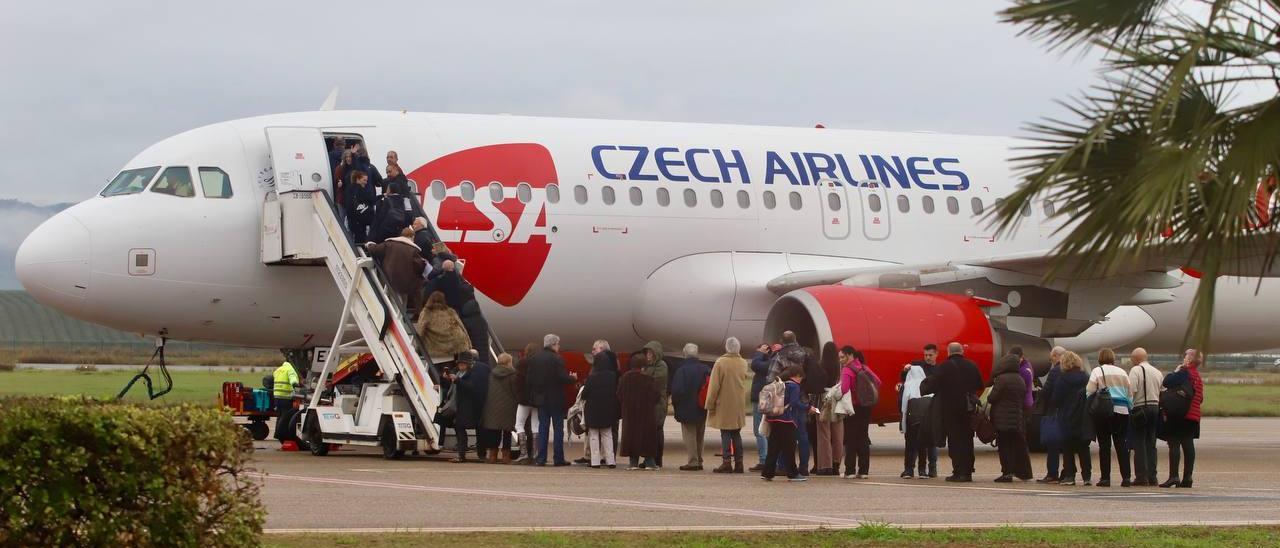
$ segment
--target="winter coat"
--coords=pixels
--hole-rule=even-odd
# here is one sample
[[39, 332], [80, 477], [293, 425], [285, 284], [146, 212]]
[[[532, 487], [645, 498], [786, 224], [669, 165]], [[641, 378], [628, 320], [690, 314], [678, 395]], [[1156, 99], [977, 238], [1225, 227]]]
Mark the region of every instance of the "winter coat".
[[802, 391], [799, 383], [792, 380], [786, 380], [784, 386], [785, 390], [784, 403], [784, 411], [782, 415], [775, 417], [769, 417], [765, 420], [769, 422], [785, 422], [802, 427], [807, 421], [810, 406], [802, 401]]
[[464, 305], [461, 288], [463, 281], [455, 269], [454, 271], [442, 271], [439, 275], [432, 279], [428, 295], [430, 295], [430, 291], [439, 291], [443, 294], [446, 301], [451, 308], [458, 310]]
[[584, 420], [587, 428], [611, 428], [617, 425], [620, 415], [618, 389], [617, 356], [611, 351], [604, 351], [594, 356], [592, 368], [585, 381], [582, 396], [585, 402]]
[[839, 380], [841, 388], [841, 395], [852, 392], [851, 399], [855, 407], [860, 407], [868, 405], [859, 400], [856, 388], [857, 378], [858, 373], [864, 371], [870, 375], [876, 387], [878, 393], [882, 385], [881, 381], [873, 369], [854, 358], [841, 368], [841, 376]]
[[1019, 360], [1016, 355], [1007, 355], [999, 360], [992, 373], [992, 387], [987, 400], [991, 406], [990, 418], [997, 431], [1006, 432], [1020, 432], [1024, 429], [1023, 414], [1026, 388], [1025, 383], [1021, 376]]
[[750, 367], [752, 374], [752, 382], [750, 390], [750, 396], [753, 403], [758, 402], [760, 392], [764, 387], [769, 376], [769, 370], [771, 359], [769, 354], [756, 351], [750, 363]]
[[1056, 413], [1057, 406], [1053, 403], [1053, 399], [1056, 389], [1057, 383], [1060, 378], [1062, 373], [1060, 364], [1054, 363], [1047, 374], [1038, 398], [1045, 402], [1043, 416], [1049, 416]]
[[656, 416], [653, 409], [660, 398], [654, 378], [643, 370], [630, 369], [618, 382], [618, 400], [620, 405], [622, 422], [620, 437], [620, 455], [628, 456], [652, 457], [657, 455], [658, 446], [662, 441], [658, 437]]
[[416, 326], [420, 337], [424, 342], [430, 355], [435, 356], [452, 356], [470, 349], [470, 341], [465, 328], [457, 314], [454, 310], [445, 306], [425, 308], [420, 315]]
[[711, 374], [711, 369], [705, 364], [694, 358], [686, 358], [677, 367], [671, 381], [671, 396], [675, 418], [680, 423], [699, 423], [705, 421], [707, 415], [699, 400], [700, 390]]
[[1194, 392], [1190, 408], [1185, 417], [1166, 417], [1161, 434], [1161, 439], [1186, 437], [1199, 438], [1200, 428], [1201, 408], [1204, 397], [1203, 390], [1203, 383], [1197, 367], [1184, 367], [1164, 377], [1163, 387], [1167, 389], [1175, 389], [1191, 381]]
[[1024, 400], [1024, 405], [1029, 410], [1034, 404], [1033, 392], [1034, 380], [1034, 371], [1033, 367], [1029, 361], [1024, 358], [1019, 362], [1019, 373], [1024, 382], [1025, 389]]
[[533, 405], [527, 382], [528, 366], [532, 356], [519, 359], [515, 364], [516, 376], [516, 385], [519, 405], [531, 406]]
[[518, 393], [516, 385], [516, 372], [514, 368], [495, 365], [490, 376], [487, 396], [485, 400], [483, 419], [483, 428], [502, 431], [510, 431], [515, 430], [515, 420], [517, 409]]
[[368, 176], [368, 182], [370, 187], [381, 188], [385, 185], [384, 179], [378, 169], [372, 163], [367, 156], [356, 156], [353, 160], [353, 167], [355, 168], [348, 171], [347, 178], [351, 180], [351, 175], [356, 169], [365, 172]]
[[662, 422], [666, 415], [669, 402], [669, 374], [668, 367], [663, 357], [663, 348], [660, 342], [655, 340], [647, 343], [644, 348], [653, 352], [656, 362], [644, 369], [644, 373], [654, 379], [654, 386], [659, 394], [659, 398], [655, 405], [655, 416], [658, 423]]
[[804, 376], [801, 386], [803, 393], [807, 395], [821, 395], [825, 390], [836, 382], [838, 378], [829, 378], [827, 373], [818, 360], [816, 354], [809, 352], [803, 362]]
[[744, 427], [746, 423], [745, 417], [747, 410], [745, 405], [746, 397], [747, 361], [738, 354], [724, 354], [713, 364], [707, 396], [707, 427], [723, 430], [736, 430]]
[[463, 305], [459, 311], [460, 318], [469, 335], [471, 347], [478, 350], [482, 361], [489, 361], [489, 335], [487, 322], [481, 312], [478, 301], [472, 299]]
[[[355, 170], [348, 169], [347, 176], [348, 180], [344, 182], [343, 201], [347, 218], [360, 223], [367, 223], [371, 221], [373, 216], [373, 208], [377, 200], [376, 190], [373, 184], [367, 182], [363, 187], [351, 181], [350, 173]], [[363, 210], [360, 206], [364, 206]]]
[[935, 394], [935, 400], [932, 405], [938, 408], [947, 421], [957, 421], [967, 418], [968, 398], [984, 388], [985, 384], [976, 364], [962, 355], [957, 354], [950, 356], [938, 366], [934, 375], [926, 378], [922, 385], [921, 394]]
[[431, 246], [434, 244], [431, 232], [428, 228], [424, 227], [415, 231], [413, 239], [415, 244], [420, 248], [420, 255], [430, 264], [432, 256]]
[[457, 396], [457, 412], [455, 416], [454, 423], [457, 428], [473, 429], [480, 427], [484, 412], [485, 402], [488, 394], [491, 371], [489, 366], [482, 362], [473, 364], [466, 373], [457, 378], [455, 386], [458, 391]]
[[367, 248], [370, 255], [379, 261], [391, 287], [401, 294], [407, 295], [421, 287], [421, 276], [427, 262], [421, 257], [420, 249], [412, 240], [402, 237], [388, 238], [384, 243], [370, 244]]
[[548, 348], [544, 348], [532, 356], [529, 360], [526, 376], [526, 390], [533, 405], [542, 409], [549, 409], [557, 412], [566, 409], [566, 400], [564, 386], [574, 383], [574, 379], [569, 375], [564, 362], [559, 354]]
[[922, 397], [920, 390], [920, 386], [927, 376], [924, 367], [913, 363], [912, 366], [903, 372], [903, 385], [901, 393], [899, 395], [899, 410], [901, 414], [900, 425], [900, 431], [906, 432], [908, 410], [910, 400]]
[[771, 358], [768, 378], [766, 382], [771, 382], [779, 377], [781, 373], [791, 366], [800, 366], [806, 373], [816, 367], [817, 359], [813, 351], [796, 343], [788, 343], [776, 352]]
[[373, 218], [370, 224], [370, 239], [376, 241], [380, 241], [400, 235], [403, 229], [410, 226], [413, 220], [412, 215], [411, 199], [397, 194], [384, 194], [377, 199], [374, 206]]
[[1062, 372], [1057, 380], [1052, 397], [1051, 403], [1069, 439], [1086, 442], [1093, 439], [1092, 428], [1085, 428], [1085, 423], [1090, 423], [1084, 410], [1085, 401], [1085, 389], [1088, 383], [1089, 375], [1079, 369]]

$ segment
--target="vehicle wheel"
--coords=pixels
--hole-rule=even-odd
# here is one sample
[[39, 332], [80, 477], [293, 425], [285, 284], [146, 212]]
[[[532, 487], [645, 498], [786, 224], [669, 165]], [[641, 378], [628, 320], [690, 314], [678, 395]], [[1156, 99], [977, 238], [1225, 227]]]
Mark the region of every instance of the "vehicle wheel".
[[269, 433], [269, 429], [266, 423], [262, 421], [254, 421], [245, 425], [245, 427], [249, 432], [255, 441], [261, 441], [266, 439]]
[[321, 435], [321, 431], [318, 424], [318, 420], [314, 412], [309, 412], [306, 419], [303, 430], [303, 435], [310, 451], [314, 456], [326, 456], [329, 451], [329, 445], [323, 442]]
[[404, 455], [404, 451], [398, 448], [398, 441], [394, 427], [390, 421], [384, 421], [380, 433], [380, 440], [384, 458], [391, 460], [399, 459]]

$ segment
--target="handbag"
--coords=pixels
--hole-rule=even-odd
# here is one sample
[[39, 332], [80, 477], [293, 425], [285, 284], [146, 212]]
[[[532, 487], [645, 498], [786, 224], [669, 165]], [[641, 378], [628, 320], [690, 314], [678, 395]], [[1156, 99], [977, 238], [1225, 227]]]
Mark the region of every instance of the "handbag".
[[1114, 410], [1112, 398], [1105, 380], [1105, 366], [1099, 367], [1099, 376], [1103, 386], [1089, 396], [1086, 406], [1088, 415], [1095, 421], [1106, 421], [1112, 418], [1114, 414]]
[[980, 404], [970, 415], [970, 424], [975, 434], [980, 442], [986, 444], [990, 444], [996, 440], [996, 430], [988, 415], [988, 406], [984, 404]]
[[[851, 391], [841, 394], [836, 403], [835, 410], [835, 414], [839, 416], [846, 417], [854, 415], [856, 411], [852, 398], [852, 389]], [[838, 384], [827, 390], [833, 389], [837, 391], [841, 390], [840, 385]]]
[[456, 385], [450, 385], [444, 402], [439, 408], [437, 412], [437, 417], [444, 418], [451, 418], [455, 416], [457, 411], [457, 403], [456, 398], [457, 390]]
[[1042, 417], [1040, 427], [1040, 443], [1047, 447], [1059, 447], [1063, 444], [1065, 437], [1060, 418], [1056, 415], [1049, 415]]
[[1189, 412], [1192, 404], [1195, 391], [1194, 387], [1190, 380], [1177, 387], [1165, 390], [1160, 394], [1159, 401], [1159, 408], [1164, 411], [1166, 417], [1170, 419], [1184, 419]]
[[709, 374], [704, 378], [704, 382], [701, 387], [698, 394], [698, 400], [700, 408], [706, 409], [707, 400], [709, 389], [710, 374]]

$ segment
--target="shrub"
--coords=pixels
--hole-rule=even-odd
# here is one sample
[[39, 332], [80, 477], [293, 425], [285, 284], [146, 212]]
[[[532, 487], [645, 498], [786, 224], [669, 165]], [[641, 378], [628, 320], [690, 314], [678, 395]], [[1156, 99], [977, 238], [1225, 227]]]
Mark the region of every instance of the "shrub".
[[248, 475], [246, 465], [253, 447], [247, 435], [219, 410], [189, 405], [161, 407], [114, 403], [76, 398], [0, 398], [0, 531], [0, 545], [130, 545], [222, 546], [259, 544], [265, 513], [258, 499], [258, 488]]

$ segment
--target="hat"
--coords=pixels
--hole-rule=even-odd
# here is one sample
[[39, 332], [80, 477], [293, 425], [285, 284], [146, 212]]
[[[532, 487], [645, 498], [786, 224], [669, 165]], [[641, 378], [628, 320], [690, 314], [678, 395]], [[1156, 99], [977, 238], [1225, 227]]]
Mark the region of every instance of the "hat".
[[771, 351], [776, 352], [782, 349], [783, 345], [779, 343], [776, 343], [771, 346]]
[[471, 364], [475, 362], [475, 358], [470, 351], [465, 351], [457, 355], [455, 361], [459, 363]]

